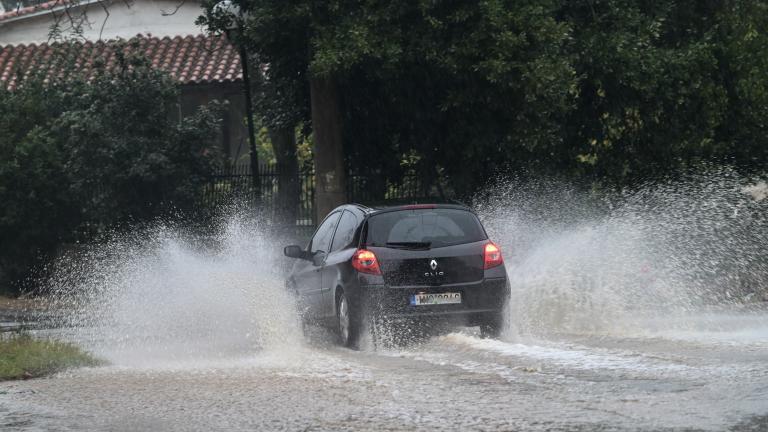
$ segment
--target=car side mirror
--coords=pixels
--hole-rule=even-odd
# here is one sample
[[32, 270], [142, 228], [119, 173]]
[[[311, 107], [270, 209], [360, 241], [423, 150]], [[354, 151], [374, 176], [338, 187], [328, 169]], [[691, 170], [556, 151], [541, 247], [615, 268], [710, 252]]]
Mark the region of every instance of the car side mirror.
[[312, 257], [312, 259], [313, 265], [318, 266], [322, 265], [324, 262], [326, 257], [326, 253], [323, 251], [317, 251]]
[[306, 259], [306, 253], [300, 246], [296, 245], [289, 245], [284, 248], [284, 255], [291, 258]]

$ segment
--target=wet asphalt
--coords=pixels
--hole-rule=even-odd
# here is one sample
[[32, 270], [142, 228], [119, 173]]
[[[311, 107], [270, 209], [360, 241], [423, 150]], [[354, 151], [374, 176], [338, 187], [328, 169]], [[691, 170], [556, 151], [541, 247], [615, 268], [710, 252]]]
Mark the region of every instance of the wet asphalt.
[[768, 344], [764, 337], [768, 315], [752, 315], [749, 321], [758, 326], [736, 341], [708, 334], [629, 337], [582, 335], [559, 335], [542, 340], [511, 338], [502, 341], [480, 339], [472, 329], [431, 338], [410, 345], [354, 351], [333, 346], [332, 336], [321, 332], [310, 341], [293, 341], [252, 352], [218, 353], [186, 359], [158, 357], [136, 361], [120, 354], [112, 365], [68, 371], [48, 378], [0, 383], [0, 429], [12, 431], [83, 430], [131, 431], [246, 430], [334, 431], [339, 430], [457, 430], [616, 431], [768, 431]]

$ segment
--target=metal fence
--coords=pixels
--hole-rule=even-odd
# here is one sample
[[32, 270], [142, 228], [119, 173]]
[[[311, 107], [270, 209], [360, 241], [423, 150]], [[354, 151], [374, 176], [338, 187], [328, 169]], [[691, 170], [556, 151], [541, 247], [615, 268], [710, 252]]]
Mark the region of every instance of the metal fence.
[[[214, 208], [233, 204], [239, 202], [257, 203], [264, 215], [277, 220], [281, 217], [280, 212], [279, 191], [281, 176], [285, 182], [289, 180], [274, 164], [260, 166], [258, 176], [258, 188], [251, 172], [249, 165], [237, 165], [224, 168], [212, 175], [209, 182], [204, 187], [201, 199], [202, 205], [208, 208]], [[294, 221], [285, 221], [285, 225], [306, 226], [311, 227], [315, 225], [314, 208], [314, 175], [312, 171], [305, 170], [300, 172], [295, 180], [298, 184], [298, 193], [296, 197], [296, 212]]]
[[[286, 175], [280, 171], [276, 165], [262, 165], [258, 172], [258, 188], [251, 173], [250, 166], [246, 164], [228, 167], [214, 174], [204, 189], [202, 199], [204, 207], [213, 208], [240, 201], [257, 203], [262, 213], [287, 225], [299, 227], [314, 227], [317, 221], [314, 209], [315, 186], [314, 171], [305, 169], [299, 171], [297, 180], [298, 186], [296, 221], [283, 220], [280, 210], [279, 191], [281, 179], [287, 181]], [[351, 173], [347, 176], [347, 201], [365, 204], [394, 200], [404, 200], [436, 195], [430, 185], [416, 175], [406, 175], [395, 181], [386, 179], [383, 175]]]
[[354, 202], [363, 204], [367, 204], [392, 200], [401, 200], [417, 198], [429, 196], [430, 192], [424, 188], [425, 184], [419, 177], [412, 175], [404, 176], [397, 181], [388, 180], [381, 176], [354, 173], [347, 176], [347, 198], [349, 202]]

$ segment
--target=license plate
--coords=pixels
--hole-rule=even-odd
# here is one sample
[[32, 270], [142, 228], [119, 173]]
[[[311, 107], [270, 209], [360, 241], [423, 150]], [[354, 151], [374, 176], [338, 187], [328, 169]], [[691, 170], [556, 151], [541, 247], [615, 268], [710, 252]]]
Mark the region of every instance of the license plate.
[[416, 294], [411, 296], [410, 304], [413, 306], [444, 304], [460, 304], [462, 301], [461, 293], [456, 292], [454, 293], [432, 293]]

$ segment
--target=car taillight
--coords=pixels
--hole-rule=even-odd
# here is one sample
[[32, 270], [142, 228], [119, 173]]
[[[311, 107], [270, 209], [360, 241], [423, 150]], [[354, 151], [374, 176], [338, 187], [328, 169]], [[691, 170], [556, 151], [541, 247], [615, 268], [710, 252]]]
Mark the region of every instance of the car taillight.
[[365, 249], [359, 249], [354, 255], [352, 259], [352, 264], [355, 269], [360, 272], [377, 275], [381, 275], [381, 272], [378, 261], [374, 253]]
[[503, 264], [503, 260], [502, 256], [501, 251], [498, 246], [491, 242], [485, 245], [484, 252], [484, 269], [489, 269]]

